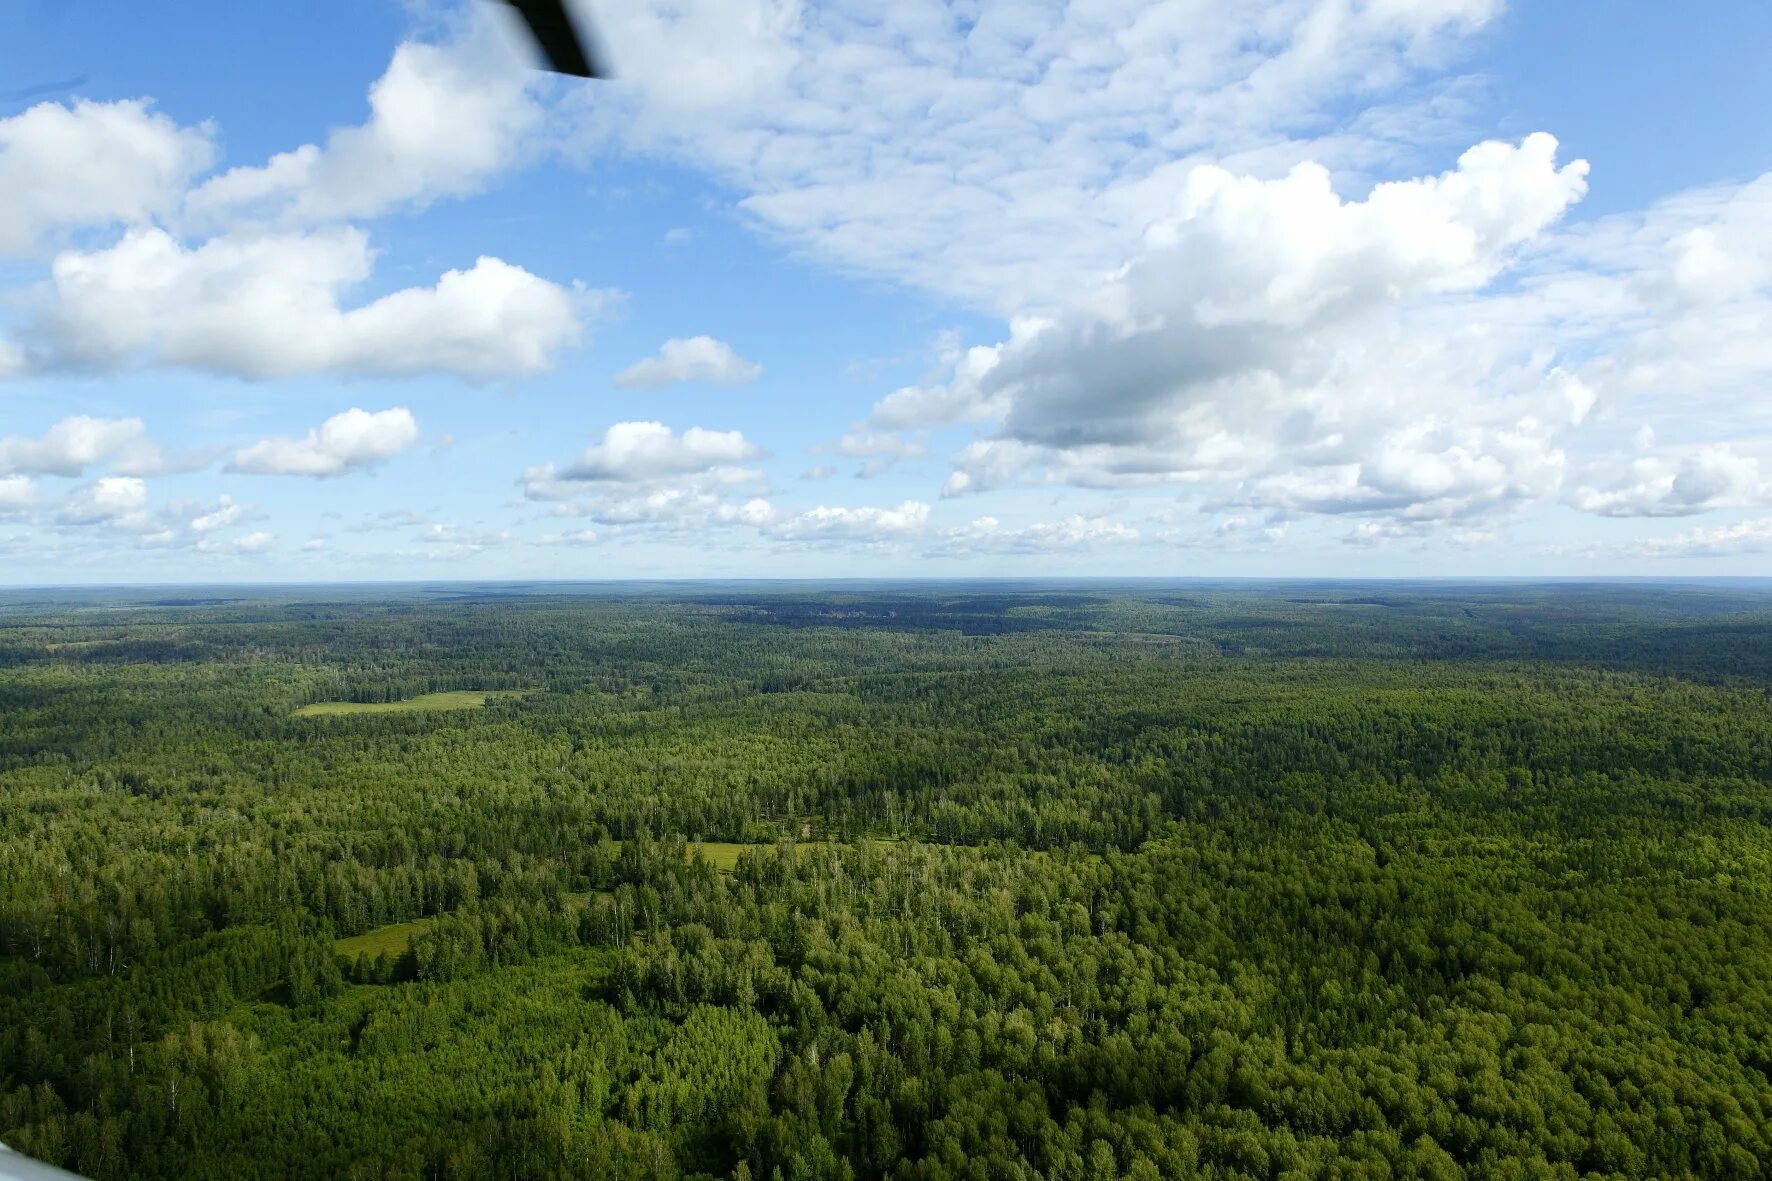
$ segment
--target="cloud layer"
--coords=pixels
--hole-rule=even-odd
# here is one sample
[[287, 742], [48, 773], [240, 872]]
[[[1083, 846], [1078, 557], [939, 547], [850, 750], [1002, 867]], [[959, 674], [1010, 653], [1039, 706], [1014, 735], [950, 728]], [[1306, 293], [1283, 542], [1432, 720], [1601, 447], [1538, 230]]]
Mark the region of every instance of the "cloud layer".
[[[1237, 0], [1206, 6], [1184, 1], [1014, 7], [984, 12], [938, 0], [911, 0], [885, 11], [777, 0], [649, 0], [596, 13], [597, 25], [625, 83], [572, 96], [589, 142], [611, 139], [708, 169], [746, 194], [740, 207], [766, 229], [841, 267], [899, 279], [1007, 313], [1060, 301], [1078, 281], [1106, 272], [1131, 248], [1190, 166], [1212, 160], [1273, 175], [1306, 154], [1342, 167], [1367, 168], [1405, 153], [1396, 137], [1437, 131], [1439, 92], [1425, 85], [1462, 39], [1493, 21], [1501, 0], [1350, 4], [1334, 0]], [[1367, 109], [1366, 128], [1353, 133], [1324, 118], [1324, 107], [1352, 95]]]
[[[1000, 7], [913, 0], [883, 10], [782, 0], [638, 0], [595, 15], [623, 82], [564, 87], [528, 70], [495, 5], [426, 10], [427, 32], [396, 47], [354, 124], [309, 130], [285, 151], [216, 166], [225, 128], [179, 124], [146, 99], [41, 104], [0, 121], [0, 251], [21, 273], [0, 317], [0, 377], [26, 393], [114, 390], [0, 438], [0, 516], [72, 545], [82, 538], [252, 560], [277, 554], [276, 533], [312, 537], [329, 562], [360, 537], [345, 526], [336, 546], [212, 485], [186, 499], [164, 478], [219, 464], [227, 473], [338, 477], [386, 464], [462, 476], [447, 505], [387, 520], [425, 562], [657, 542], [939, 559], [1164, 561], [1179, 549], [1379, 551], [1492, 545], [1553, 519], [1604, 529], [1615, 554], [1668, 560], [1760, 553], [1772, 485], [1772, 176], [1675, 193], [1643, 211], [1582, 220], [1587, 163], [1563, 159], [1551, 134], [1483, 140], [1458, 58], [1498, 17], [1500, 0], [1170, 0]], [[815, 400], [789, 377], [741, 400], [721, 427], [667, 425], [623, 393], [585, 448], [521, 472], [522, 499], [494, 508], [531, 452], [503, 455], [504, 441], [560, 434], [549, 382], [498, 392], [513, 430], [482, 435], [427, 378], [482, 384], [534, 377], [566, 364], [610, 294], [583, 287], [549, 255], [485, 249], [507, 178], [533, 163], [577, 163], [618, 185], [636, 156], [688, 166], [732, 193], [742, 221], [798, 260], [935, 294], [935, 311], [1001, 319], [1002, 328], [941, 336], [939, 366], [903, 389], [870, 389], [807, 436], [772, 399]], [[216, 375], [249, 406], [342, 381], [400, 380], [398, 393], [341, 397], [284, 435], [208, 433], [134, 411], [129, 386], [158, 369]], [[690, 324], [646, 321], [644, 341], [663, 344], [614, 374], [615, 391], [755, 382], [762, 366]], [[866, 505], [783, 479], [772, 451], [812, 480], [842, 471], [871, 478]], [[663, 235], [686, 274], [723, 235], [679, 225]], [[812, 322], [740, 345], [769, 359]], [[464, 198], [483, 201], [457, 222], [425, 211]]]

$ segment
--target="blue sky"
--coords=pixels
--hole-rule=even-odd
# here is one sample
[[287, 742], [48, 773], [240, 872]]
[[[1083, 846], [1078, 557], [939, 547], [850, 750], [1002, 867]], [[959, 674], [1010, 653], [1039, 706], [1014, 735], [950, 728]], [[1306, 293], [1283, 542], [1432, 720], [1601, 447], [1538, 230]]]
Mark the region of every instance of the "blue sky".
[[14, 583], [408, 578], [936, 575], [1766, 574], [1772, 543], [1772, 142], [1758, 113], [1772, 107], [1772, 9], [1751, 0], [1708, 5], [1702, 22], [1670, 5], [1426, 0], [1044, 4], [813, 5], [770, 0], [583, 3], [621, 79], [587, 84], [538, 74], [498, 5], [419, 2], [153, 6], [21, 0], [0, 12], [0, 581]]

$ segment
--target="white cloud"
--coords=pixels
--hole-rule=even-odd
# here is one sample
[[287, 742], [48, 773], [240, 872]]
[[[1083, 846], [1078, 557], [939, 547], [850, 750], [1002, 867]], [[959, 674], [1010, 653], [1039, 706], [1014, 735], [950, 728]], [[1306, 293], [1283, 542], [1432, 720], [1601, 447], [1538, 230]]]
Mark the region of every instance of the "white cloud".
[[1322, 167], [1302, 164], [1280, 180], [1266, 182], [1207, 167], [1191, 171], [1170, 215], [1147, 229], [1144, 248], [1109, 284], [1091, 294], [1069, 316], [1007, 343], [978, 383], [982, 396], [1005, 395], [1010, 437], [1044, 445], [1124, 444], [1179, 434], [1201, 440], [1200, 407], [1231, 394], [1241, 399], [1262, 393], [1250, 385], [1278, 375], [1289, 389], [1323, 376], [1333, 358], [1322, 334], [1414, 296], [1474, 288], [1492, 276], [1510, 249], [1542, 231], [1585, 191], [1585, 162], [1556, 167], [1554, 138], [1534, 134], [1518, 146], [1487, 142], [1463, 154], [1456, 169], [1436, 177], [1379, 185], [1364, 201], [1342, 202]]
[[65, 498], [55, 514], [56, 523], [73, 526], [104, 526], [122, 528], [143, 528], [150, 523], [146, 512], [149, 495], [145, 481], [136, 477], [109, 476], [100, 478], [75, 490]]
[[787, 541], [880, 542], [898, 539], [920, 533], [927, 524], [931, 508], [927, 502], [907, 500], [892, 508], [819, 506], [801, 513], [775, 520], [766, 529], [771, 537]]
[[[797, 513], [783, 512], [764, 496], [745, 493], [745, 486], [761, 484], [755, 472], [724, 466], [681, 471], [676, 463], [662, 465], [648, 461], [636, 466], [628, 462], [616, 465], [621, 472], [646, 474], [643, 478], [574, 483], [557, 479], [551, 468], [529, 472], [525, 487], [531, 499], [554, 501], [553, 516], [590, 519], [614, 534], [635, 531], [666, 534], [691, 533], [702, 536], [715, 527], [749, 528], [777, 542], [828, 545], [851, 543], [867, 546], [921, 534], [928, 520], [930, 505], [910, 499], [895, 507], [835, 507], [822, 505]], [[568, 535], [552, 535], [537, 544], [567, 544]], [[577, 495], [586, 489], [600, 489], [602, 493], [587, 498]], [[598, 472], [608, 470], [599, 459]]]
[[328, 477], [373, 468], [406, 451], [419, 440], [419, 427], [413, 415], [404, 406], [376, 412], [353, 408], [332, 417], [300, 439], [276, 438], [262, 440], [236, 452], [227, 469], [231, 471], [254, 474]]
[[1063, 315], [1019, 323], [1004, 343], [959, 359], [952, 382], [927, 398], [941, 420], [961, 417], [968, 401], [1002, 422], [998, 432], [961, 450], [943, 494], [958, 495], [1018, 483], [1060, 483], [1103, 488], [1176, 484], [1219, 485], [1223, 503], [1311, 512], [1397, 513], [1436, 517], [1468, 515], [1543, 495], [1560, 486], [1566, 461], [1558, 440], [1592, 408], [1595, 394], [1577, 377], [1515, 352], [1483, 323], [1453, 319], [1520, 246], [1538, 236], [1585, 190], [1585, 164], [1555, 165], [1555, 140], [1536, 134], [1518, 145], [1479, 144], [1443, 175], [1379, 185], [1361, 202], [1338, 199], [1324, 170], [1303, 164], [1278, 181], [1262, 181], [1207, 167], [1191, 171], [1168, 217], [1150, 226], [1141, 252]]
[[[1285, 540], [1291, 528], [1291, 520], [1281, 512], [1270, 512], [1260, 517], [1232, 515], [1222, 517], [1213, 525], [1212, 534], [1218, 544], [1249, 544], [1262, 545], [1278, 543]], [[1356, 528], [1362, 528], [1368, 525], [1387, 525], [1391, 522], [1368, 522], [1359, 522]]]
[[580, 529], [545, 535], [531, 539], [529, 544], [546, 547], [551, 546], [574, 547], [588, 546], [597, 544], [603, 539], [595, 529]]
[[1669, 537], [1648, 539], [1638, 545], [1638, 551], [1650, 557], [1723, 557], [1764, 552], [1772, 548], [1772, 518], [1748, 519], [1728, 525], [1694, 529]]
[[521, 480], [527, 499], [553, 503], [552, 516], [589, 519], [617, 530], [634, 529], [674, 532], [716, 525], [762, 525], [775, 518], [775, 510], [758, 492], [768, 486], [760, 471], [741, 465], [763, 454], [738, 431], [719, 432], [693, 427], [678, 433], [658, 422], [622, 422], [608, 427], [601, 439], [565, 465], [548, 464], [526, 470]]
[[1398, 541], [1418, 540], [1426, 536], [1427, 530], [1422, 522], [1390, 520], [1363, 520], [1356, 523], [1343, 537], [1343, 543], [1355, 546], [1370, 547]]
[[79, 100], [70, 105], [42, 103], [0, 122], [0, 255], [28, 252], [50, 231], [123, 222], [139, 223], [173, 208], [191, 178], [211, 165], [213, 150], [210, 127], [183, 128], [142, 100], [101, 103]]
[[[1080, 278], [1102, 273], [1126, 254], [1187, 165], [1217, 158], [1268, 174], [1310, 148], [1337, 167], [1367, 167], [1410, 150], [1395, 139], [1441, 127], [1456, 79], [1431, 88], [1416, 84], [1502, 9], [1500, 0], [1348, 4], [1343, 0], [1248, 0], [978, 8], [927, 0], [865, 10], [770, 0], [647, 0], [594, 13], [623, 83], [570, 94], [594, 142], [608, 138], [698, 164], [747, 194], [741, 208], [765, 227], [841, 267], [897, 278], [1005, 312], [1060, 300]], [[1354, 117], [1329, 117], [1327, 107], [1352, 95], [1360, 101]]]
[[856, 474], [861, 478], [873, 478], [885, 473], [901, 460], [918, 458], [926, 454], [926, 445], [922, 439], [888, 431], [875, 431], [862, 426], [843, 434], [834, 444], [811, 448], [815, 451], [828, 450], [847, 457], [866, 460]]
[[603, 498], [582, 507], [579, 514], [605, 524], [620, 526], [643, 525], [680, 529], [712, 524], [740, 524], [763, 525], [774, 518], [774, 510], [766, 499], [755, 497], [737, 502], [727, 500], [702, 487], [677, 485], [656, 487], [631, 495]]
[[75, 488], [48, 506], [45, 513], [33, 514], [36, 523], [65, 534], [82, 534], [82, 544], [108, 548], [120, 541], [135, 548], [156, 551], [184, 549], [207, 554], [234, 554], [262, 551], [274, 538], [263, 530], [226, 537], [225, 532], [251, 519], [252, 511], [225, 493], [213, 501], [181, 500], [151, 510], [149, 485], [142, 478], [130, 476], [105, 476]]
[[983, 391], [980, 385], [997, 364], [1003, 349], [1015, 347], [1051, 325], [1049, 320], [1038, 317], [1017, 317], [1010, 321], [1010, 340], [1001, 346], [980, 346], [948, 350], [945, 359], [951, 371], [947, 382], [900, 388], [874, 405], [869, 421], [872, 426], [888, 429], [940, 426], [957, 422], [978, 422], [1000, 417], [1007, 410], [1007, 401], [1002, 396]]
[[[363, 231], [337, 222], [421, 206], [437, 197], [467, 194], [539, 153], [541, 109], [529, 90], [546, 85], [477, 7], [458, 14], [459, 34], [442, 44], [403, 43], [370, 93], [370, 116], [361, 126], [337, 129], [328, 139], [188, 187], [213, 162], [210, 128], [182, 129], [140, 103], [42, 105], [0, 124], [0, 251], [25, 247], [49, 228], [123, 221], [133, 227], [117, 242], [58, 254], [49, 281], [21, 299], [26, 314], [12, 341], [0, 341], [0, 377], [64, 368], [107, 370], [134, 364], [161, 364], [258, 379], [324, 372], [379, 376], [444, 373], [480, 381], [543, 372], [581, 335], [581, 320], [615, 293], [568, 290], [498, 258], [481, 256], [471, 266], [352, 307], [346, 297], [370, 278], [372, 255]], [[194, 230], [219, 231], [205, 240], [178, 237]]]
[[1648, 456], [1632, 462], [1626, 474], [1604, 489], [1583, 485], [1574, 494], [1573, 503], [1583, 511], [1612, 517], [1668, 517], [1692, 515], [1722, 508], [1741, 507], [1766, 501], [1770, 491], [1755, 458], [1736, 454], [1728, 446], [1706, 446], [1673, 461]]
[[16, 436], [0, 438], [0, 474], [17, 473], [73, 477], [82, 475], [91, 466], [108, 462], [125, 474], [147, 474], [164, 466], [160, 450], [148, 438], [145, 423], [139, 418], [104, 419], [78, 414], [55, 423], [44, 435], [35, 438]]
[[210, 554], [238, 555], [258, 553], [268, 549], [275, 539], [274, 535], [265, 531], [256, 531], [234, 538], [204, 537], [197, 541], [194, 548], [200, 552]]
[[1206, 502], [1256, 510], [1470, 523], [1562, 497], [1596, 512], [1665, 514], [1759, 502], [1745, 469], [1687, 468], [1630, 472], [1615, 460], [1623, 442], [1651, 420], [1690, 451], [1734, 439], [1740, 453], [1765, 452], [1766, 379], [1772, 372], [1772, 178], [1684, 195], [1645, 213], [1557, 230], [1555, 221], [1586, 187], [1581, 165], [1556, 167], [1549, 138], [1479, 146], [1447, 174], [1334, 196], [1404, 172], [1459, 131], [1461, 79], [1442, 73], [1462, 43], [1502, 11], [1499, 2], [1349, 5], [1332, 0], [1141, 5], [1136, 13], [1087, 6], [971, 12], [914, 0], [884, 16], [761, 1], [709, 4], [635, 5], [600, 26], [633, 80], [584, 113], [594, 130], [710, 168], [747, 194], [743, 210], [805, 251], [848, 269], [905, 280], [1016, 317], [1008, 339], [957, 358], [947, 379], [906, 386], [876, 404], [870, 426], [901, 431], [963, 422], [997, 424], [958, 457], [948, 494], [1033, 482], [1120, 488], [1180, 484]]
[[854, 458], [887, 458], [898, 459], [919, 457], [925, 454], [926, 448], [922, 441], [894, 433], [858, 429], [845, 433], [832, 448], [839, 454]]
[[1680, 194], [1639, 213], [1614, 216], [1559, 236], [1536, 262], [1520, 294], [1497, 306], [1510, 322], [1523, 322], [1586, 356], [1582, 372], [1617, 425], [1617, 434], [1648, 428], [1654, 436], [1693, 445], [1749, 442], [1743, 436], [1762, 430], [1772, 410], [1767, 381], [1772, 375], [1772, 172], [1745, 184], [1713, 187]]
[[441, 372], [478, 380], [539, 372], [580, 335], [575, 295], [502, 260], [483, 256], [468, 270], [448, 270], [433, 287], [409, 287], [352, 309], [340, 306], [342, 294], [369, 276], [370, 252], [364, 234], [349, 228], [294, 234], [224, 236], [188, 249], [161, 229], [133, 230], [113, 247], [90, 252], [70, 251], [60, 254], [25, 344], [39, 365], [108, 369], [143, 360], [254, 379], [327, 371], [387, 376]]
[[309, 144], [275, 156], [262, 166], [238, 167], [212, 178], [190, 195], [187, 210], [197, 216], [236, 218], [246, 212], [275, 211], [310, 222], [375, 216], [400, 207], [421, 206], [440, 196], [459, 196], [479, 191], [494, 176], [523, 162], [536, 150], [535, 135], [542, 111], [528, 92], [535, 76], [478, 14], [470, 14], [468, 27], [457, 38], [441, 45], [409, 41], [398, 46], [387, 69], [369, 90], [370, 115], [364, 124], [332, 130], [324, 146]]
[[1057, 521], [1036, 523], [1020, 528], [1005, 528], [996, 517], [978, 517], [964, 526], [943, 531], [929, 552], [933, 556], [965, 557], [981, 554], [1040, 555], [1090, 550], [1103, 546], [1131, 543], [1139, 539], [1139, 532], [1130, 526], [1104, 518], [1074, 514]]
[[656, 421], [629, 421], [610, 425], [603, 437], [570, 462], [557, 469], [550, 465], [525, 473], [525, 482], [542, 487], [554, 481], [605, 482], [636, 482], [717, 472], [759, 457], [763, 452], [738, 431], [714, 431], [692, 426], [680, 434]]
[[323, 552], [329, 544], [329, 538], [316, 535], [303, 542], [300, 548], [303, 553], [316, 553]]
[[622, 388], [653, 389], [680, 382], [704, 382], [721, 385], [738, 385], [754, 381], [762, 372], [761, 366], [740, 356], [725, 342], [703, 335], [690, 338], [675, 338], [665, 341], [657, 355], [639, 360], [614, 376], [613, 383]]
[[20, 475], [0, 476], [0, 516], [19, 515], [35, 506], [37, 499], [37, 485], [28, 477]]
[[448, 524], [433, 523], [425, 527], [419, 534], [419, 540], [428, 545], [449, 546], [453, 552], [466, 553], [476, 553], [484, 549], [505, 544], [511, 540], [511, 533], [501, 530], [476, 530]]
[[203, 534], [226, 528], [239, 522], [245, 511], [244, 507], [227, 494], [223, 494], [217, 505], [191, 518], [188, 527], [194, 532]]
[[[17, 293], [14, 341], [0, 340], [0, 375], [160, 364], [238, 376], [454, 374], [477, 382], [545, 370], [577, 339], [594, 300], [494, 258], [379, 299], [365, 233], [341, 224], [475, 192], [549, 150], [588, 150], [585, 133], [691, 163], [737, 188], [745, 216], [804, 256], [928, 289], [1009, 320], [996, 344], [949, 348], [939, 370], [880, 398], [868, 420], [828, 447], [875, 475], [922, 452], [928, 430], [965, 423], [944, 496], [1044, 485], [1175, 490], [1210, 544], [1239, 546], [1321, 513], [1341, 520], [1309, 534], [1371, 545], [1479, 539], [1529, 505], [1561, 504], [1612, 518], [1672, 517], [1767, 504], [1772, 431], [1772, 177], [1683, 193], [1641, 212], [1558, 226], [1586, 186], [1582, 164], [1558, 166], [1549, 136], [1479, 145], [1439, 176], [1423, 155], [1466, 142], [1453, 55], [1500, 10], [1500, 0], [1242, 0], [990, 8], [911, 0], [884, 14], [784, 0], [638, 0], [594, 19], [626, 82], [569, 88], [522, 69], [478, 14], [445, 44], [403, 44], [372, 91], [366, 120], [189, 190], [213, 157], [210, 128], [181, 128], [143, 103], [46, 105], [0, 123], [0, 195], [0, 253], [68, 242], [41, 288]], [[955, 529], [904, 525], [903, 508], [778, 508], [744, 433], [619, 422], [578, 459], [525, 473], [525, 493], [612, 535], [728, 524], [781, 540], [869, 546], [888, 538], [1006, 553], [1060, 552], [1153, 537], [1095, 516], [1010, 528], [987, 516]], [[110, 526], [188, 546], [248, 526], [235, 502], [150, 511], [126, 482], [171, 466], [135, 419], [67, 419], [41, 436], [0, 439], [0, 512]], [[753, 380], [759, 368], [713, 337], [674, 339], [615, 378], [626, 387]], [[333, 475], [387, 459], [370, 444], [323, 438], [337, 418], [299, 438], [263, 440], [235, 454], [233, 469]], [[1753, 543], [1752, 523], [1679, 535], [1691, 553]], [[120, 480], [45, 499], [31, 475]], [[467, 554], [480, 535], [440, 526], [423, 551]], [[568, 107], [572, 127], [545, 125], [549, 105]], [[1209, 513], [1242, 523], [1209, 538]]]

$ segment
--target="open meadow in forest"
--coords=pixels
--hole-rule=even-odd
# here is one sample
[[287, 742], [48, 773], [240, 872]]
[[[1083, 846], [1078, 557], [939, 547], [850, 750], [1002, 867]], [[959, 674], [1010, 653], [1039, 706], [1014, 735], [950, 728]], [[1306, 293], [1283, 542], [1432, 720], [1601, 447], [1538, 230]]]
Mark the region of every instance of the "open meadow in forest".
[[96, 1178], [892, 1177], [1221, 1178], [1772, 1177], [1772, 586], [1755, 583], [978, 582], [260, 588], [0, 592], [0, 1141]]
[[402, 700], [365, 702], [355, 701], [329, 701], [306, 704], [294, 710], [292, 715], [298, 717], [450, 710], [480, 708], [492, 700], [522, 696], [522, 691], [501, 691], [485, 692], [466, 690], [426, 693]]

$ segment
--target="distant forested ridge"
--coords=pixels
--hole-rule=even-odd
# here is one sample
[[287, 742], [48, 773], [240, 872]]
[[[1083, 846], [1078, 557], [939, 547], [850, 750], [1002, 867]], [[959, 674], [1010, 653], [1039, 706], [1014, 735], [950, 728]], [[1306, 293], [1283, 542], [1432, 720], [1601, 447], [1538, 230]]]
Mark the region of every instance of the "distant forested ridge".
[[[1253, 1178], [1772, 1178], [1772, 588], [1743, 584], [1076, 583], [427, 587], [0, 593], [0, 1141], [97, 1178]], [[299, 711], [316, 703], [477, 703], [480, 707]]]

